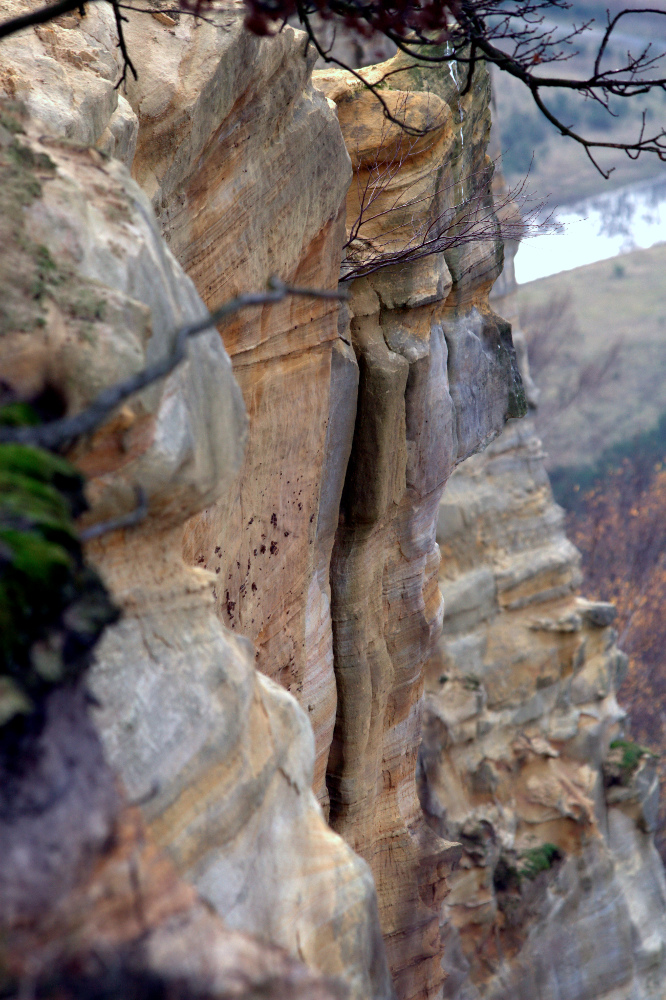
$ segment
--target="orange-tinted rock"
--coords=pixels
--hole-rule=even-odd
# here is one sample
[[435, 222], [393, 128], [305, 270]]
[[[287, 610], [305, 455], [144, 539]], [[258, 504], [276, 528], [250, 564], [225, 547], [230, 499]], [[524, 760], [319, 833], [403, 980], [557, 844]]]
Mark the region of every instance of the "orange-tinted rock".
[[[315, 744], [307, 717], [289, 694], [254, 669], [254, 650], [248, 640], [225, 629], [214, 612], [215, 574], [184, 564], [182, 554], [184, 520], [232, 492], [245, 441], [247, 417], [219, 333], [209, 329], [191, 342], [187, 359], [172, 375], [134, 397], [97, 433], [78, 442], [71, 454], [88, 476], [89, 523], [123, 514], [136, 506], [136, 487], [144, 489], [149, 511], [134, 530], [107, 533], [88, 549], [125, 616], [104, 637], [90, 681], [101, 704], [95, 714], [111, 763], [120, 771], [131, 797], [145, 800], [153, 836], [233, 927], [257, 935], [330, 974], [343, 975], [353, 996], [392, 996], [376, 911], [376, 894], [369, 869], [327, 825], [312, 791]], [[18, 181], [9, 163], [1, 162], [6, 191], [27, 176], [28, 193], [4, 215], [10, 259], [26, 259], [25, 283], [17, 283], [19, 296], [30, 302], [28, 285], [44, 260], [51, 262], [40, 299], [1, 340], [0, 370], [19, 394], [29, 394], [48, 382], [61, 392], [69, 412], [76, 412], [99, 391], [170, 351], [177, 328], [204, 315], [204, 303], [160, 237], [146, 197], [119, 162], [48, 136], [37, 139], [28, 116], [15, 139], [28, 166]], [[69, 869], [61, 864], [59, 872], [68, 885]], [[43, 833], [57, 839], [58, 825]]]
[[[530, 419], [512, 423], [484, 453], [468, 459], [453, 475], [440, 507], [437, 535], [442, 555], [439, 577], [445, 605], [444, 632], [427, 666], [424, 736], [421, 752], [421, 798], [433, 830], [462, 842], [463, 854], [440, 913], [447, 947], [444, 963], [450, 973], [443, 994], [455, 1000], [519, 998], [658, 996], [663, 982], [666, 880], [649, 832], [655, 819], [657, 782], [653, 759], [639, 753], [632, 766], [621, 768], [624, 750], [607, 752], [625, 717], [614, 696], [626, 669], [626, 657], [616, 648], [612, 607], [578, 598], [579, 555], [563, 533], [563, 512], [555, 505], [543, 463], [543, 449]], [[498, 308], [512, 316], [512, 268], [497, 291]]]
[[[359, 364], [359, 386], [355, 428], [331, 566], [332, 610], [338, 712], [328, 771], [332, 825], [370, 863], [378, 890], [380, 918], [397, 993], [403, 998], [440, 996], [444, 977], [439, 916], [447, 875], [459, 849], [427, 828], [416, 792], [416, 766], [421, 734], [424, 669], [440, 633], [442, 605], [437, 579], [439, 554], [435, 539], [438, 504], [454, 465], [500, 432], [521, 383], [514, 367], [509, 330], [488, 308], [487, 292], [501, 262], [501, 247], [491, 240], [419, 257], [419, 220], [437, 217], [439, 233], [465, 212], [466, 196], [491, 205], [488, 186], [492, 172], [484, 158], [489, 124], [482, 73], [462, 112], [441, 70], [424, 79], [405, 70], [387, 77], [390, 89], [380, 91], [391, 108], [415, 128], [433, 124], [435, 129], [406, 149], [403, 130], [385, 120], [381, 105], [347, 73], [326, 71], [315, 78], [338, 105], [339, 119], [357, 173], [348, 197], [347, 228], [350, 234], [359, 216], [359, 192], [369, 191], [374, 217], [358, 228], [363, 249], [350, 247], [352, 266], [366, 266], [371, 273], [352, 282], [350, 338]], [[377, 266], [412, 246], [416, 259], [387, 267]], [[378, 78], [402, 64], [397, 62], [365, 71]], [[467, 149], [456, 152], [456, 132], [461, 120]]]

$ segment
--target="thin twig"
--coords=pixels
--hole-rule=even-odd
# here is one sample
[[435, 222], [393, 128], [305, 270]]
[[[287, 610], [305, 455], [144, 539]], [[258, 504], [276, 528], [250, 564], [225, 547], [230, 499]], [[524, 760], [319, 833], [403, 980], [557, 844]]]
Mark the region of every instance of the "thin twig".
[[0, 427], [0, 442], [12, 442], [54, 450], [69, 445], [78, 438], [97, 429], [124, 400], [169, 374], [186, 358], [188, 339], [210, 330], [239, 310], [255, 306], [263, 306], [279, 302], [289, 295], [334, 300], [344, 300], [346, 295], [338, 291], [331, 291], [290, 286], [273, 277], [269, 283], [269, 291], [262, 293], [251, 293], [239, 295], [199, 320], [184, 326], [177, 331], [173, 350], [162, 358], [126, 379], [104, 389], [88, 407], [71, 417], [64, 417], [39, 426]]
[[80, 542], [88, 542], [114, 530], [136, 526], [144, 520], [148, 513], [148, 505], [146, 493], [143, 487], [137, 486], [135, 490], [137, 505], [132, 511], [124, 515], [99, 523], [81, 531], [79, 535]]

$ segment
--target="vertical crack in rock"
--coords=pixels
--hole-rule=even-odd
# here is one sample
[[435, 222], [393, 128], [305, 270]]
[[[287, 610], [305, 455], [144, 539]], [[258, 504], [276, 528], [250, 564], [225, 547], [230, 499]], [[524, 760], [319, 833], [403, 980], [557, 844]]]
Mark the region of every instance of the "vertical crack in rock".
[[[438, 507], [447, 478], [457, 463], [499, 434], [508, 415], [521, 409], [521, 391], [508, 326], [490, 311], [487, 293], [502, 264], [501, 244], [490, 238], [374, 271], [351, 282], [350, 337], [360, 367], [356, 422], [331, 564], [331, 605], [338, 707], [327, 777], [331, 824], [370, 864], [378, 890], [380, 919], [397, 994], [404, 999], [440, 996], [445, 977], [439, 913], [448, 874], [461, 849], [428, 827], [417, 796], [416, 773], [423, 705], [424, 669], [441, 629], [442, 605], [437, 578], [439, 555], [435, 535]], [[435, 122], [428, 137], [412, 144], [398, 171], [381, 173], [376, 165], [399, 155], [405, 134], [385, 121], [381, 106], [348, 72], [328, 70], [315, 74], [316, 83], [335, 103], [356, 176], [347, 199], [347, 230], [352, 231], [360, 210], [359, 193], [380, 174], [390, 180], [376, 184], [371, 221], [363, 235], [369, 248], [361, 261], [380, 261], [388, 240], [394, 253], [397, 231], [406, 247], [414, 237], [415, 219], [441, 217], [441, 228], [465, 214], [464, 198], [473, 198], [493, 209], [489, 186], [493, 170], [485, 154], [489, 125], [486, 75], [479, 70], [471, 95], [462, 99], [464, 148], [458, 147], [452, 100], [459, 116], [458, 91], [438, 82], [438, 74], [411, 70], [397, 59], [366, 71], [391, 81], [381, 94], [413, 124]]]
[[[426, 702], [419, 771], [420, 795], [431, 829], [462, 844], [463, 854], [440, 913], [446, 943], [444, 996], [453, 1000], [499, 1000], [506, 997], [580, 1000], [615, 996], [660, 997], [663, 991], [666, 932], [666, 879], [651, 836], [656, 817], [657, 783], [654, 758], [625, 742], [609, 752], [609, 744], [619, 734], [624, 714], [614, 698], [626, 670], [626, 657], [615, 647], [614, 608], [576, 596], [580, 582], [579, 555], [564, 534], [563, 513], [553, 502], [541, 445], [531, 419], [509, 425], [498, 440], [454, 471], [439, 509], [437, 536], [443, 557], [439, 573], [445, 609], [443, 634], [426, 667]], [[505, 274], [493, 297], [498, 309], [513, 320], [516, 315], [511, 252]], [[531, 402], [537, 400], [522, 351], [522, 367]]]

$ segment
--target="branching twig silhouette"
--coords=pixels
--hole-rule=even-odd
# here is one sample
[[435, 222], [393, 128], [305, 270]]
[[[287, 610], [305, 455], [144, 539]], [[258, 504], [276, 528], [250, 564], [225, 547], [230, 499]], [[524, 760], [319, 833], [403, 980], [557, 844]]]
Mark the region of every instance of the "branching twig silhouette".
[[[549, 225], [549, 218], [541, 219], [543, 204], [534, 206], [520, 215], [514, 210], [503, 220], [503, 209], [524, 200], [526, 180], [492, 204], [487, 197], [484, 185], [472, 184], [472, 175], [465, 175], [454, 187], [460, 188], [457, 196], [446, 199], [452, 188], [421, 194], [423, 175], [419, 170], [413, 182], [403, 183], [412, 159], [426, 155], [432, 146], [423, 146], [422, 138], [402, 131], [392, 135], [386, 122], [372, 162], [361, 164], [358, 152], [355, 173], [358, 214], [349, 227], [341, 275], [343, 283], [372, 273], [391, 265], [404, 264], [467, 244], [491, 239], [520, 240], [535, 234]], [[402, 106], [398, 106], [395, 116], [400, 122], [406, 115], [408, 99], [406, 95]], [[443, 199], [450, 203], [443, 211], [432, 207]], [[480, 188], [482, 193], [470, 197], [464, 193]]]
[[[645, 110], [640, 113], [637, 135], [630, 141], [613, 141], [587, 136], [576, 130], [549, 107], [546, 95], [566, 90], [596, 102], [613, 115], [610, 98], [632, 99], [659, 90], [666, 92], [666, 69], [663, 65], [664, 53], [647, 43], [636, 54], [628, 50], [619, 66], [608, 65], [609, 52], [626, 17], [666, 19], [666, 9], [657, 7], [625, 8], [608, 17], [586, 75], [544, 74], [544, 67], [567, 62], [580, 53], [576, 46], [594, 24], [594, 18], [558, 31], [547, 18], [549, 14], [573, 9], [568, 0], [401, 0], [390, 5], [380, 0], [244, 0], [247, 11], [246, 25], [257, 34], [269, 34], [280, 29], [291, 16], [297, 18], [321, 58], [352, 73], [379, 100], [387, 120], [400, 125], [409, 134], [420, 134], [408, 122], [399, 122], [382, 94], [382, 85], [336, 57], [331, 47], [321, 41], [312, 18], [335, 19], [365, 34], [381, 33], [417, 64], [456, 64], [466, 67], [466, 79], [460, 90], [463, 95], [470, 89], [477, 64], [482, 60], [520, 81], [528, 89], [538, 109], [561, 134], [582, 146], [593, 165], [605, 177], [609, 176], [595, 157], [600, 150], [621, 150], [634, 159], [647, 152], [666, 162], [666, 127], [648, 129]], [[61, 0], [0, 22], [0, 39], [31, 26], [41, 25], [60, 15], [85, 8], [88, 3], [105, 2], [113, 7], [122, 64], [118, 85], [125, 81], [129, 72], [137, 76], [124, 37], [124, 10], [189, 14], [215, 23], [214, 14], [223, 12], [226, 0], [178, 0], [172, 5], [147, 10], [143, 4], [117, 0]]]
[[242, 309], [276, 303], [291, 295], [324, 299], [344, 300], [346, 296], [341, 292], [290, 286], [273, 277], [269, 283], [269, 290], [265, 292], [242, 294], [225, 303], [201, 319], [181, 327], [177, 332], [173, 349], [162, 358], [129, 377], [104, 389], [90, 405], [73, 416], [63, 417], [38, 426], [0, 426], [0, 443], [11, 442], [53, 450], [66, 447], [83, 435], [91, 433], [103, 424], [120, 403], [132, 395], [170, 374], [186, 358], [188, 341], [193, 337], [210, 330], [233, 314]]

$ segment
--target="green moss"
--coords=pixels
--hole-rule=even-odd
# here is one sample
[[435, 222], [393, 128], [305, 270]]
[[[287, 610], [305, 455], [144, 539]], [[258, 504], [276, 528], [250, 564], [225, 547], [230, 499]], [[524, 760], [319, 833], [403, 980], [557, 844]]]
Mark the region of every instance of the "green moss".
[[12, 134], [23, 134], [24, 130], [20, 121], [16, 114], [12, 114], [10, 108], [6, 107], [4, 110], [0, 110], [0, 125]]
[[48, 156], [35, 152], [20, 139], [21, 126], [15, 117], [7, 113], [5, 105], [0, 104], [3, 126], [13, 123], [14, 138], [8, 146], [0, 149], [0, 240], [2, 244], [0, 259], [0, 336], [14, 330], [28, 332], [37, 327], [44, 313], [42, 301], [48, 282], [55, 272], [55, 265], [45, 247], [34, 244], [25, 234], [25, 211], [42, 193], [42, 174], [53, 172], [54, 165]]
[[[48, 155], [43, 153], [36, 153], [29, 147], [15, 139], [9, 147], [7, 153], [9, 160], [19, 167], [23, 170], [55, 170], [55, 165]], [[32, 179], [33, 185], [36, 181]]]
[[622, 750], [622, 758], [620, 762], [621, 768], [628, 772], [635, 770], [643, 757], [655, 757], [658, 756], [646, 748], [628, 740], [622, 739], [612, 740], [610, 744], [610, 750]]
[[562, 853], [556, 845], [547, 842], [521, 853], [520, 858], [521, 863], [518, 869], [519, 874], [521, 878], [534, 879], [540, 872], [547, 871], [552, 867], [555, 862], [561, 859]]
[[[18, 716], [29, 714], [53, 685], [76, 681], [87, 667], [90, 653], [106, 625], [117, 619], [117, 612], [99, 578], [84, 562], [74, 520], [85, 508], [82, 476], [66, 460], [41, 449], [15, 444], [0, 444], [0, 728], [14, 722]], [[26, 425], [36, 422], [28, 404], [15, 402], [0, 409], [0, 424], [18, 424], [23, 411]]]
[[79, 323], [89, 341], [95, 340], [89, 325], [104, 318], [106, 309], [102, 288], [95, 283], [82, 280], [67, 260], [55, 259], [49, 248], [30, 239], [25, 230], [25, 211], [41, 196], [43, 183], [55, 174], [55, 165], [47, 154], [34, 150], [21, 137], [22, 128], [17, 117], [7, 111], [8, 104], [0, 99], [0, 124], [11, 124], [12, 141], [0, 149], [0, 243], [4, 251], [0, 255], [0, 335], [18, 331], [28, 333], [40, 331], [45, 325], [49, 300], [74, 321], [71, 326]]
[[86, 322], [92, 322], [96, 320], [101, 320], [104, 318], [106, 303], [104, 299], [100, 298], [89, 288], [81, 289], [76, 297], [71, 297], [68, 304], [71, 315]]

